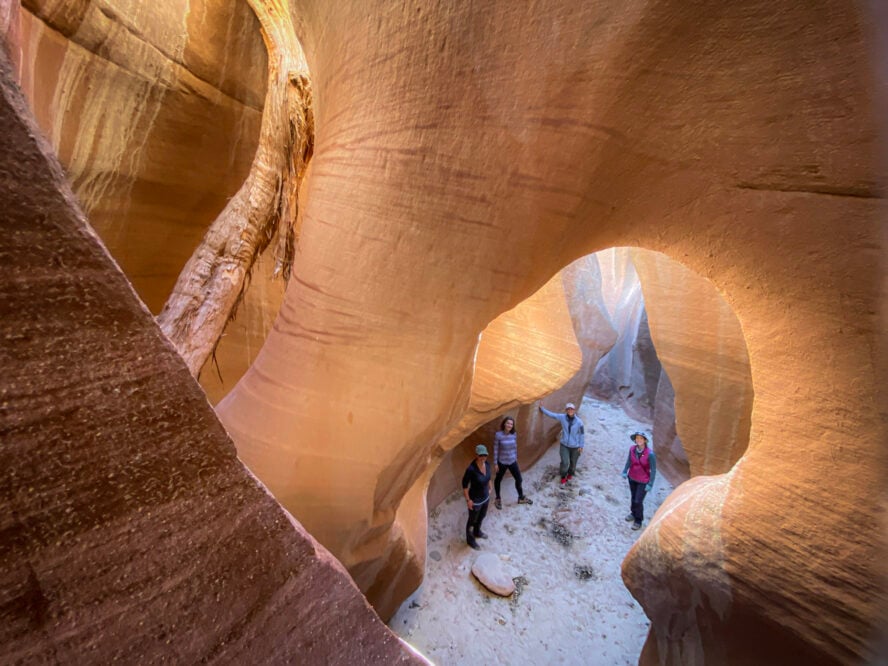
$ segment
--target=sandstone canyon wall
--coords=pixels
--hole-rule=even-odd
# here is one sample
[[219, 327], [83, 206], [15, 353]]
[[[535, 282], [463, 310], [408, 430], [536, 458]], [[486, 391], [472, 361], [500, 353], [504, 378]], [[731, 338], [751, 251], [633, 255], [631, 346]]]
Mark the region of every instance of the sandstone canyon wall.
[[[657, 389], [655, 416], [655, 441], [666, 445], [666, 456], [658, 453], [658, 462], [666, 462], [667, 469], [680, 467], [686, 459], [691, 476], [726, 473], [747, 449], [753, 400], [752, 385], [746, 344], [739, 322], [729, 306], [708, 281], [661, 254], [636, 249], [632, 254], [632, 260], [638, 272], [658, 357], [667, 375], [668, 386], [664, 384]], [[669, 438], [673, 427], [680, 439], [681, 450], [673, 454], [674, 438]]]
[[675, 392], [667, 373], [662, 371], [657, 387], [652, 436], [654, 440], [657, 453], [657, 469], [675, 486], [691, 477], [690, 464], [677, 430], [675, 410]]
[[[538, 412], [536, 399], [545, 397], [544, 403], [554, 410], [560, 410], [567, 401], [580, 402], [596, 366], [603, 355], [607, 353], [617, 336], [605, 312], [601, 296], [601, 275], [596, 255], [588, 255], [570, 264], [546, 285], [555, 301], [543, 301], [539, 292], [516, 308], [519, 312], [532, 308], [533, 316], [525, 316], [510, 349], [496, 348], [502, 358], [498, 365], [491, 354], [485, 373], [487, 382], [512, 398], [511, 403], [500, 402], [493, 418], [445, 453], [436, 469], [434, 460], [427, 498], [429, 508], [433, 508], [459, 488], [463, 472], [474, 455], [474, 446], [480, 442], [492, 447], [494, 434], [506, 414], [514, 418], [518, 433], [519, 459], [524, 469], [536, 462], [553, 442], [560, 426]], [[581, 355], [578, 368], [559, 363], [568, 342]], [[548, 384], [533, 383], [533, 392], [526, 389], [534, 377], [547, 378]], [[510, 315], [506, 313], [495, 320], [484, 333], [495, 332], [497, 323]], [[563, 311], [568, 315], [557, 328], [558, 315]], [[509, 377], [519, 385], [514, 387], [508, 385]]]
[[[10, 50], [18, 64], [18, 78], [44, 133], [50, 139], [93, 226], [151, 310], [159, 313], [180, 271], [207, 228], [245, 178], [255, 151], [266, 81], [266, 57], [257, 20], [247, 3], [230, 0], [173, 0], [162, 2], [135, 2], [128, 0], [77, 3], [42, 0], [3, 0], [15, 46]], [[216, 367], [204, 369], [202, 382], [214, 402], [236, 383], [259, 349], [283, 296], [283, 282], [271, 279], [271, 261], [266, 259], [256, 268], [239, 313], [216, 350]]]
[[0, 255], [4, 269], [0, 278], [0, 519], [0, 663], [424, 663], [382, 624], [338, 561], [317, 544], [245, 469], [197, 384], [87, 223], [13, 81], [11, 70], [0, 48]]
[[596, 397], [618, 404], [629, 414], [642, 421], [653, 422], [657, 389], [662, 370], [650, 333], [647, 313], [639, 279], [629, 248], [614, 248], [597, 253], [601, 267], [601, 295], [607, 315], [618, 335], [612, 349], [599, 362], [590, 381], [589, 392]]
[[[469, 397], [476, 337], [492, 320], [537, 290], [559, 269], [586, 253], [616, 246], [637, 246], [668, 254], [713, 283], [739, 318], [748, 346], [756, 404], [751, 418], [749, 450], [730, 473], [688, 486], [653, 524], [626, 562], [625, 579], [653, 621], [652, 643], [664, 661], [679, 662], [687, 653], [742, 664], [753, 650], [813, 653], [823, 663], [866, 657], [879, 597], [867, 593], [881, 544], [859, 533], [857, 525], [879, 521], [869, 494], [886, 459], [880, 449], [866, 466], [844, 452], [878, 438], [884, 425], [873, 368], [880, 334], [876, 319], [877, 283], [882, 181], [865, 15], [848, 3], [603, 3], [548, 2], [544, 8], [502, 2], [480, 6], [406, 3], [394, 11], [372, 2], [328, 4], [306, 0], [293, 5], [314, 77], [318, 132], [297, 267], [274, 328], [252, 367], [217, 409], [243, 457], [298, 516], [323, 511], [332, 528], [321, 537], [341, 557], [368, 562], [390, 547], [399, 506], [437, 442], [458, 424]], [[796, 433], [806, 466], [782, 455], [788, 431]], [[756, 634], [756, 646], [737, 638]]]
[[[884, 166], [878, 154], [884, 109], [877, 109], [869, 7], [848, 2], [751, 0], [736, 5], [712, 1], [494, 3], [295, 2], [291, 8], [314, 78], [317, 135], [295, 272], [272, 330], [255, 363], [217, 408], [241, 455], [291, 512], [327, 524], [318, 537], [360, 577], [362, 588], [388, 606], [385, 589], [405, 590], [417, 582], [422, 550], [412, 549], [429, 464], [439, 444], [457, 434], [471, 399], [478, 336], [491, 322], [537, 291], [559, 270], [584, 254], [627, 245], [663, 253], [711, 282], [736, 314], [746, 339], [754, 396], [747, 453], [726, 475], [698, 478], [683, 486], [657, 516], [625, 563], [623, 576], [653, 622], [643, 660], [667, 663], [765, 663], [803, 656], [808, 663], [849, 663], [869, 657], [883, 590], [872, 591], [884, 544], [860, 525], [881, 525], [884, 503], [872, 499], [885, 467], [881, 350], [885, 340], [880, 320]], [[142, 13], [122, 4], [81, 3], [101, 25], [127, 25], [87, 44], [99, 52], [126, 33], [151, 33], [150, 22], [182, 24], [186, 6], [154, 2]], [[184, 106], [182, 115], [191, 141], [224, 116]], [[41, 119], [71, 174], [74, 152], [51, 131], [60, 118]], [[26, 3], [32, 16], [66, 15], [64, 3]], [[23, 68], [53, 51], [47, 36], [20, 61]], [[188, 180], [182, 155], [166, 162], [171, 181]], [[206, 2], [206, 22], [230, 15], [233, 5]], [[39, 118], [55, 92], [40, 94], [24, 77]], [[129, 162], [117, 160], [97, 174], [132, 176]], [[81, 34], [59, 19], [42, 19], [59, 34]], [[129, 86], [131, 98], [154, 100], [153, 87]], [[231, 152], [236, 134], [224, 130], [218, 148]], [[792, 433], [796, 456], [786, 457], [787, 433]], [[95, 143], [97, 154], [117, 149], [113, 143]], [[165, 80], [163, 66], [142, 78]], [[219, 177], [203, 190], [217, 198]], [[148, 121], [136, 112], [125, 129]], [[77, 99], [94, 104], [89, 85]], [[92, 142], [96, 129], [74, 134]], [[242, 64], [262, 69], [253, 55]], [[857, 456], [862, 442], [872, 456]]]
[[[582, 370], [545, 401], [559, 411], [566, 401], [580, 402], [585, 391], [619, 405], [636, 417], [651, 422], [659, 469], [675, 486], [695, 475], [727, 472], [747, 448], [752, 400], [752, 388], [747, 351], [738, 320], [711, 283], [661, 254], [639, 249], [619, 248], [596, 253], [576, 261], [563, 271], [568, 303], [578, 343], [584, 352]], [[489, 442], [500, 421], [498, 417], [468, 437], [434, 476], [428, 499], [431, 508], [458, 487], [459, 475], [472, 456], [476, 442]], [[521, 433], [521, 460], [525, 466], [532, 464], [555, 439], [559, 428], [540, 416], [534, 405], [517, 410], [517, 425]], [[681, 385], [677, 408], [673, 383], [667, 369]], [[649, 325], [650, 320], [656, 333], [656, 350]]]

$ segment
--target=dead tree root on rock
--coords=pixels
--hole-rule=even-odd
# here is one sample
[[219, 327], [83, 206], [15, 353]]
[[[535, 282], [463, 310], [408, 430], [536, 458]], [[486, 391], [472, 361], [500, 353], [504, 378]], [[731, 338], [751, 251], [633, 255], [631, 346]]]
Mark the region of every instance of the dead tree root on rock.
[[311, 85], [305, 57], [294, 30], [286, 0], [249, 0], [249, 4], [259, 19], [263, 38], [268, 54], [268, 83], [257, 150], [246, 180], [214, 222], [182, 271], [171, 294], [158, 318], [158, 323], [186, 362], [193, 376], [197, 377], [206, 360], [214, 351], [227, 323], [234, 317], [255, 261], [276, 236], [275, 275], [289, 279], [297, 238], [298, 187], [313, 152], [314, 122], [311, 106]]

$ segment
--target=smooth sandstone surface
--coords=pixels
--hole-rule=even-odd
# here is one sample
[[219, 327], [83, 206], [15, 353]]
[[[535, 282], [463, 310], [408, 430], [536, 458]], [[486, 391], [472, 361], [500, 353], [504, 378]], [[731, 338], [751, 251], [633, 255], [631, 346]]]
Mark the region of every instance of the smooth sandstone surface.
[[256, 20], [246, 3], [211, 0], [182, 0], [148, 3], [120, 0], [72, 3], [55, 0], [25, 0], [22, 11], [20, 81], [40, 125], [56, 149], [79, 201], [99, 234], [151, 310], [158, 313], [180, 271], [208, 225], [244, 180], [255, 149], [265, 87], [265, 55]]
[[[265, 91], [266, 55], [256, 18], [247, 3], [230, 0], [195, 0], [71, 2], [60, 0], [24, 0], [3, 0], [2, 5], [16, 43], [12, 53], [19, 80], [42, 129], [57, 152], [78, 199], [97, 232], [151, 311], [159, 313], [184, 265], [208, 227], [246, 177], [255, 151]], [[238, 314], [200, 378], [212, 401], [216, 402], [234, 385], [255, 357], [277, 312], [284, 289], [283, 281], [271, 279], [271, 261], [265, 257], [254, 272]]]
[[[757, 645], [808, 648], [828, 663], [867, 656], [880, 597], [869, 594], [881, 544], [858, 529], [860, 522], [879, 524], [868, 490], [878, 483], [886, 457], [879, 447], [865, 464], [851, 454], [862, 441], [878, 442], [884, 426], [879, 382], [872, 371], [881, 334], [877, 314], [882, 182], [867, 16], [847, 4], [775, 2], [721, 3], [574, 3], [466, 5], [408, 3], [393, 11], [373, 2], [327, 4], [305, 1], [292, 6], [314, 76], [318, 134], [296, 270], [276, 323], [254, 365], [217, 409], [244, 457], [297, 515], [323, 514], [343, 531], [321, 537], [341, 557], [356, 557], [356, 544], [380, 543], [357, 557], [371, 559], [388, 543], [398, 507], [436, 443], [459, 423], [468, 400], [476, 337], [492, 320], [537, 290], [557, 271], [584, 254], [614, 246], [642, 247], [671, 256], [713, 283], [737, 315], [746, 338], [755, 397], [747, 453], [722, 482], [725, 493], [691, 492], [700, 522], [719, 537], [715, 544], [691, 526], [673, 525], [694, 557], [671, 560], [673, 576], [684, 576], [696, 600], [730, 591], [729, 614], [705, 604], [681, 636], [671, 629], [688, 606], [673, 594], [642, 595], [642, 588], [669, 590], [668, 581], [644, 577], [652, 553], [639, 546], [626, 562], [626, 580], [652, 619], [660, 656], [677, 661], [682, 640], [693, 640], [709, 655], [723, 632], [756, 633]], [[750, 646], [735, 642], [726, 647], [725, 660], [741, 663]], [[807, 464], [782, 454], [791, 431]], [[704, 572], [712, 561], [720, 573], [716, 583]], [[663, 524], [679, 519], [663, 508]]]
[[[747, 449], [753, 400], [752, 381], [743, 332], [734, 313], [710, 282], [662, 254], [636, 250], [631, 252], [633, 263], [638, 271], [656, 351], [674, 393], [674, 413], [675, 427], [692, 476], [727, 472]], [[660, 434], [672, 459], [668, 424]], [[670, 459], [666, 465], [673, 468], [681, 463]], [[656, 391], [659, 403], [660, 390], [670, 391], [664, 385]], [[658, 453], [658, 463], [665, 458]]]
[[519, 463], [526, 468], [540, 458], [551, 443], [558, 426], [540, 414], [534, 401], [545, 396], [548, 405], [580, 400], [592, 370], [615, 336], [610, 324], [602, 317], [597, 262], [594, 257], [585, 257], [572, 264], [547, 283], [544, 288], [516, 307], [497, 318], [482, 334], [470, 404], [475, 404], [476, 385], [481, 396], [494, 391], [501, 397], [494, 400], [487, 398], [488, 410], [469, 419], [463, 416], [456, 440], [452, 437], [439, 442], [438, 460], [433, 458], [427, 496], [428, 507], [433, 508], [459, 487], [464, 471], [474, 455], [474, 446], [484, 443], [493, 457], [494, 434], [507, 414], [514, 419], [518, 433]]
[[[882, 540], [859, 525], [879, 525], [885, 504], [872, 498], [885, 469], [884, 322], [878, 313], [884, 301], [884, 167], [878, 156], [886, 111], [877, 104], [884, 53], [872, 39], [886, 19], [875, 4], [776, 1], [579, 3], [551, 0], [543, 5], [349, 2], [302, 0], [291, 6], [313, 72], [318, 133], [296, 270], [267, 343], [243, 379], [218, 408], [242, 455], [258, 462], [281, 501], [300, 515], [324, 515], [344, 530], [323, 539], [340, 558], [373, 563], [360, 587], [379, 594], [417, 576], [419, 554], [398, 531], [420, 523], [423, 476], [438, 442], [456, 430], [470, 399], [477, 336], [489, 323], [533, 293], [571, 261], [590, 252], [620, 246], [660, 251], [711, 282], [736, 314], [746, 339], [754, 396], [747, 452], [727, 476], [696, 478], [669, 501], [626, 562], [624, 577], [654, 623], [643, 659], [679, 663], [689, 653], [728, 663], [757, 663], [771, 655], [812, 655], [809, 663], [847, 663], [868, 657], [884, 594], [871, 592], [881, 573]], [[68, 118], [102, 163], [78, 188], [94, 206], [177, 217], [151, 202], [128, 207], [107, 193], [129, 187], [131, 163], [114, 155], [144, 155], [134, 140], [112, 140], [151, 125], [144, 101], [156, 102], [153, 71], [146, 84], [82, 85], [73, 100], [95, 105], [91, 90], [129, 90], [104, 123], [132, 119], [102, 142], [104, 124], [77, 123], [82, 110]], [[36, 2], [25, 4], [30, 14], [63, 14], [51, 30], [71, 35], [64, 10], [88, 8], [87, 45], [102, 53], [132, 33], [182, 34], [157, 25], [185, 26], [193, 3], [114, 4], [82, 3]], [[218, 163], [168, 155], [171, 140], [157, 153], [171, 182], [187, 182]], [[57, 89], [50, 84], [41, 102], [35, 86], [32, 102], [70, 173], [80, 152], [56, 138], [59, 118], [43, 117]], [[79, 48], [41, 33], [38, 25], [22, 41], [32, 46], [21, 66]], [[183, 105], [177, 119], [198, 117], [178, 139], [215, 135], [216, 107]], [[207, 24], [240, 6], [207, 2]], [[201, 185], [206, 196], [220, 197], [217, 178]], [[242, 61], [263, 81], [258, 55]], [[46, 67], [48, 71], [91, 73], [97, 68]], [[251, 53], [260, 53], [258, 34], [251, 29]], [[221, 69], [218, 54], [205, 60], [214, 72]], [[785, 456], [789, 433], [797, 455]], [[231, 152], [233, 140], [210, 143]], [[163, 267], [170, 285], [178, 269]]]
[[690, 464], [677, 430], [675, 412], [675, 392], [667, 373], [662, 372], [658, 383], [652, 434], [657, 452], [658, 462], [658, 472], [662, 472], [674, 485], [691, 477]]
[[86, 221], [12, 79], [12, 73], [0, 49], [0, 260], [4, 268], [0, 281], [0, 531], [0, 663], [356, 663], [397, 664], [427, 663], [387, 630], [336, 559], [308, 535], [243, 466], [203, 394]]
[[629, 248], [614, 248], [597, 253], [601, 271], [601, 287], [604, 310], [618, 334], [613, 346], [596, 367], [590, 381], [590, 394], [618, 404], [629, 414], [638, 419], [652, 421], [657, 401], [657, 389], [662, 370], [650, 333], [647, 312], [639, 278]]

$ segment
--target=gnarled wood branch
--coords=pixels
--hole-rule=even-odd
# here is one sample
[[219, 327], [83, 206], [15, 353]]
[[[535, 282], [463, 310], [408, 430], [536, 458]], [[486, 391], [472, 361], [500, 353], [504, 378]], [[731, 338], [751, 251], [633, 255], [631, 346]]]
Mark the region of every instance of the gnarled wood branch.
[[262, 36], [268, 53], [268, 83], [258, 145], [249, 174], [242, 186], [213, 223], [182, 271], [171, 294], [158, 318], [161, 328], [173, 343], [195, 377], [217, 345], [227, 323], [233, 318], [255, 261], [277, 234], [274, 273], [288, 279], [293, 260], [297, 236], [298, 188], [313, 150], [314, 127], [311, 106], [311, 85], [305, 57], [294, 30], [286, 0], [248, 0], [261, 25]]

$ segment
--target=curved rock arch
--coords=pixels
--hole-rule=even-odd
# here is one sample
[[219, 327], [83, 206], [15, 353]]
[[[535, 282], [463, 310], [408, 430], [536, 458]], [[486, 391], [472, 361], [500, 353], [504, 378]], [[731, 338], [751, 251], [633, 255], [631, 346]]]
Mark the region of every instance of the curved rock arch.
[[[810, 646], [826, 660], [847, 661], [865, 654], [878, 600], [867, 593], [880, 543], [858, 535], [859, 522], [878, 524], [871, 493], [886, 456], [877, 447], [868, 466], [855, 453], [859, 441], [875, 445], [883, 428], [877, 381], [879, 221], [884, 175], [877, 161], [877, 127], [868, 60], [871, 49], [855, 8], [824, 3], [753, 2], [733, 7], [665, 1], [584, 7], [552, 1], [542, 17], [506, 3], [484, 9], [419, 3], [388, 12], [361, 3], [333, 8], [305, 1], [294, 9], [311, 70], [316, 73], [317, 139], [296, 270], [274, 329], [251, 370], [218, 408], [244, 459], [306, 526], [353, 570], [387, 549], [396, 510], [434, 444], [459, 418], [467, 402], [473, 343], [485, 324], [526, 297], [569, 261], [605, 247], [628, 244], [665, 253], [712, 281], [725, 296], [746, 331], [756, 397], [749, 451], [730, 477], [730, 491], [720, 500], [722, 559], [718, 580], [691, 576], [693, 588], [715, 598], [729, 581], [732, 616], [754, 621], [788, 644]], [[644, 558], [661, 556], [649, 538], [628, 559], [625, 578], [638, 595]], [[658, 631], [682, 611], [653, 595], [642, 600]], [[701, 654], [711, 654], [717, 633], [709, 604], [706, 619], [692, 618]], [[660, 655], [680, 654], [676, 637], [663, 632]], [[790, 432], [803, 461], [784, 455]], [[387, 479], [383, 504], [376, 505], [379, 478]], [[732, 646], [726, 658], [740, 662], [742, 646]], [[702, 514], [717, 500], [695, 499]], [[349, 35], [347, 50], [330, 35]]]

